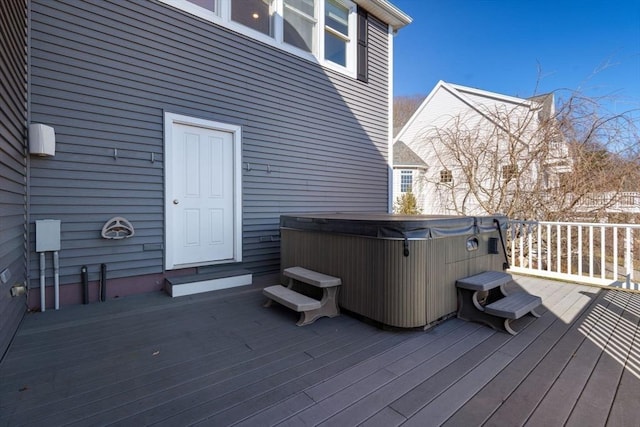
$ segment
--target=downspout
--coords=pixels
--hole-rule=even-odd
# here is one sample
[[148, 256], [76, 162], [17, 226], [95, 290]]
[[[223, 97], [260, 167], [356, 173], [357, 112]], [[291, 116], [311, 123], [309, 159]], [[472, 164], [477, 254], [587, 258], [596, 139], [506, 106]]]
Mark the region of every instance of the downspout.
[[391, 25], [387, 25], [388, 30], [388, 34], [387, 38], [388, 42], [388, 107], [387, 105], [388, 113], [388, 185], [387, 194], [388, 204], [387, 209], [388, 213], [393, 213], [393, 131], [393, 43], [394, 31]]
[[30, 190], [31, 186], [30, 171], [30, 157], [28, 153], [28, 142], [26, 129], [31, 121], [32, 112], [31, 104], [32, 90], [31, 79], [32, 73], [31, 68], [31, 51], [32, 6], [31, 1], [26, 1], [27, 13], [26, 58], [26, 76], [27, 80], [26, 91], [26, 118], [23, 150], [26, 162], [25, 211], [24, 229], [25, 249], [25, 279], [27, 286], [27, 294], [25, 300], [28, 310], [29, 306], [29, 293], [31, 278], [31, 256], [30, 229], [29, 225], [31, 220], [31, 203]]
[[40, 305], [42, 313], [46, 310], [45, 289], [45, 262], [46, 264], [45, 256], [45, 252], [40, 252]]
[[53, 254], [54, 277], [54, 298], [55, 310], [59, 310], [59, 256], [58, 251], [54, 251]]

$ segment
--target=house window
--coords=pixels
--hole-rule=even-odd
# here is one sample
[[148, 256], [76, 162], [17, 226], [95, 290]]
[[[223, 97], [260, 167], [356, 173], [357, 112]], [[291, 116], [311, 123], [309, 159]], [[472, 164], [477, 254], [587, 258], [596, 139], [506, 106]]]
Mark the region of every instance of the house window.
[[360, 12], [360, 18], [355, 3], [349, 0], [159, 0], [165, 3], [270, 45], [310, 60], [316, 61], [327, 67], [366, 82], [366, 64], [361, 63], [367, 60], [366, 19], [366, 12]]
[[314, 48], [315, 44], [314, 39], [317, 19], [315, 13], [315, 0], [284, 0], [284, 6], [283, 15], [284, 23], [283, 38], [284, 42], [307, 52], [315, 52]]
[[502, 177], [504, 181], [510, 181], [516, 178], [517, 176], [518, 168], [517, 170], [517, 165], [506, 165], [502, 167]]
[[218, 14], [217, 0], [187, 0], [188, 2], [200, 7], [208, 11]]
[[273, 4], [273, 0], [231, 0], [231, 19], [236, 22], [269, 36], [273, 36], [273, 27], [272, 18], [274, 11]]
[[413, 171], [411, 170], [401, 170], [400, 173], [400, 192], [403, 193], [412, 192], [413, 182]]
[[446, 170], [446, 169], [440, 171], [440, 183], [452, 183], [453, 179], [453, 175], [451, 170]]
[[349, 9], [338, 2], [334, 0], [326, 0], [325, 9], [325, 59], [343, 66], [347, 66], [347, 48], [349, 44], [349, 24], [348, 20], [349, 14]]

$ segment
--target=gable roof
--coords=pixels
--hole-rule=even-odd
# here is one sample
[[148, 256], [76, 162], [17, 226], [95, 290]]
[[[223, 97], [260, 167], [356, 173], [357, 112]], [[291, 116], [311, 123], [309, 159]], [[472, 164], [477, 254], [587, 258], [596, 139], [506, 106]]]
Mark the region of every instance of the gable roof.
[[393, 166], [410, 166], [422, 168], [426, 168], [427, 164], [412, 150], [402, 141], [397, 141], [393, 146]]

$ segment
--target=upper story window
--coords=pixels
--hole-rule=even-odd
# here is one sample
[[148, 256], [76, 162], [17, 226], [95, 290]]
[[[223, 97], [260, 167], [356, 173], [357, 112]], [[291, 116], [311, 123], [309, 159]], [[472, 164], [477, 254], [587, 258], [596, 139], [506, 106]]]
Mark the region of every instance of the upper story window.
[[218, 11], [218, 7], [217, 4], [218, 0], [187, 0], [188, 2], [196, 5], [208, 11], [216, 13]]
[[[231, 8], [231, 20], [268, 36], [273, 36], [274, 31], [273, 27], [274, 5], [274, 0], [232, 0], [230, 4]], [[200, 2], [205, 0], [196, 0]]]
[[349, 0], [160, 0], [166, 3], [198, 16], [299, 56], [316, 61], [327, 67], [366, 81], [357, 70], [357, 55], [366, 56], [366, 52], [358, 53], [358, 44], [366, 46], [366, 41], [358, 41], [358, 34], [366, 34], [366, 29], [359, 32], [357, 26], [366, 26], [366, 19], [359, 22], [356, 4]]
[[325, 11], [325, 36], [324, 40], [325, 54], [325, 59], [346, 67], [347, 63], [347, 50], [350, 42], [349, 35], [349, 9], [335, 0], [326, 0]]
[[310, 53], [315, 53], [316, 39], [316, 27], [317, 21], [314, 0], [284, 0], [283, 21], [284, 21], [283, 38], [283, 42]]

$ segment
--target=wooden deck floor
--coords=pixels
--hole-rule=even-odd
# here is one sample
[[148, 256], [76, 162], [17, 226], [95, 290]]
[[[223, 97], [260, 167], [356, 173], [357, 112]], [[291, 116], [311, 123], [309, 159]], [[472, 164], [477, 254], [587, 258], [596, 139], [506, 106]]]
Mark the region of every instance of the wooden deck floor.
[[320, 320], [306, 327], [295, 327], [296, 315], [283, 307], [262, 308], [263, 297], [257, 289], [229, 290], [207, 295], [172, 299], [160, 293], [27, 315], [5, 359], [0, 363], [0, 425], [193, 425], [223, 425], [424, 426], [515, 426], [519, 425], [640, 426], [640, 295], [530, 278], [517, 277], [518, 285], [544, 298], [543, 317], [521, 323], [521, 332], [513, 337], [481, 325], [451, 319], [428, 331], [384, 331], [348, 316]]

